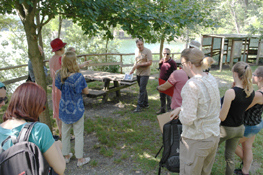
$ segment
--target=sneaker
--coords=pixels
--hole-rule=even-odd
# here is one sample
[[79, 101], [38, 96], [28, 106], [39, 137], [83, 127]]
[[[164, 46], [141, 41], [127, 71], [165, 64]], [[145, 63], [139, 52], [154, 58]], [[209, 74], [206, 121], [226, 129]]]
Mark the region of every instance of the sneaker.
[[132, 112], [141, 112], [142, 111], [140, 107], [136, 107], [136, 109]]
[[72, 158], [73, 154], [74, 153], [69, 153], [69, 158], [65, 158], [66, 163], [69, 163], [71, 158]]
[[165, 111], [164, 110], [160, 110], [156, 112], [157, 115], [165, 113]]
[[77, 164], [77, 167], [81, 166], [88, 163], [90, 161], [90, 157], [86, 157], [88, 158], [83, 158], [86, 160], [83, 162], [79, 162], [78, 160]]

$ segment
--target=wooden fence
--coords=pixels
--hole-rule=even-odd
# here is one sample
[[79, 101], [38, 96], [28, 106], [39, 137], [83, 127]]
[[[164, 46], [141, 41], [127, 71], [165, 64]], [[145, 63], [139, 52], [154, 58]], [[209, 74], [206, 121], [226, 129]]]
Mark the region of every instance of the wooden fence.
[[[87, 61], [87, 57], [94, 56], [102, 56], [113, 55], [120, 56], [120, 61], [118, 62], [114, 62], [96, 63], [91, 63], [87, 66], [104, 66], [115, 65], [119, 65], [121, 70], [120, 70], [122, 74], [122, 68], [125, 67], [130, 67], [134, 65], [132, 64], [123, 64], [123, 56], [135, 55], [135, 53], [103, 53], [101, 54], [86, 54], [76, 56], [78, 57], [84, 57], [84, 60]], [[6, 85], [7, 85], [27, 79], [28, 75], [26, 75], [16, 78], [4, 81], [2, 82]], [[0, 67], [0, 71], [9, 70], [24, 67], [28, 66], [28, 64], [23, 64], [21, 65], [12, 66], [1, 68]], [[175, 59], [174, 55], [178, 55], [181, 53], [171, 53], [171, 57], [174, 59]], [[43, 63], [49, 62], [49, 60], [44, 60]], [[159, 53], [153, 53], [153, 55], [159, 55]], [[159, 62], [159, 60], [153, 60], [153, 62]], [[179, 59], [178, 57], [177, 59]]]

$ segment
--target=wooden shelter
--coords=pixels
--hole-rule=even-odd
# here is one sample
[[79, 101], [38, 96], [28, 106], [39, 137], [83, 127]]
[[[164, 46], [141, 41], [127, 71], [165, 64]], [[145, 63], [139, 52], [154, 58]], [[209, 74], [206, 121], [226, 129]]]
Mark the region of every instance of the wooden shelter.
[[232, 34], [208, 34], [206, 35], [202, 35], [201, 44], [201, 48], [205, 55], [213, 57], [217, 62], [221, 71], [222, 70], [222, 66], [223, 64], [227, 64], [232, 68], [234, 62], [240, 61], [251, 62], [256, 61], [257, 66], [259, 62], [259, 58], [263, 58], [263, 40], [259, 39], [259, 35]]

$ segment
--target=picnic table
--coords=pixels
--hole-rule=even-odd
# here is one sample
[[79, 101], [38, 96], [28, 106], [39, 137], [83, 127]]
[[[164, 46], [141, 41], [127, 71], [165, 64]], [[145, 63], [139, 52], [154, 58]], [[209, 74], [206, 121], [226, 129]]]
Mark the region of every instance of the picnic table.
[[[89, 93], [87, 96], [92, 98], [100, 96], [103, 96], [103, 100], [104, 102], [107, 101], [109, 93], [116, 92], [116, 96], [119, 97], [121, 96], [120, 90], [124, 88], [126, 88], [136, 83], [136, 77], [132, 77], [134, 78], [131, 80], [123, 80], [124, 76], [124, 74], [116, 73], [105, 72], [88, 70], [81, 70], [80, 73], [82, 73], [87, 83], [95, 81], [99, 81], [104, 82], [104, 86], [102, 90], [89, 89]], [[113, 86], [110, 87], [110, 83], [111, 81], [113, 82]]]

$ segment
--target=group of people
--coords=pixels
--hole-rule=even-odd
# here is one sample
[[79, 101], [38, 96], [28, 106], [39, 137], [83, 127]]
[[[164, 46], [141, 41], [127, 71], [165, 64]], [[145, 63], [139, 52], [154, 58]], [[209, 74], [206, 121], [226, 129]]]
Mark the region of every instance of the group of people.
[[[71, 46], [65, 53], [65, 47], [67, 43], [64, 43], [61, 39], [57, 38], [50, 42], [52, 50], [55, 54], [50, 60], [50, 74], [53, 80], [52, 87], [53, 116], [56, 120], [59, 131], [59, 136], [62, 140], [55, 141], [49, 127], [45, 124], [38, 122], [34, 125], [29, 138], [29, 142], [33, 142], [39, 147], [45, 158], [54, 171], [59, 174], [64, 174], [66, 163], [69, 163], [72, 156], [70, 144], [70, 133], [72, 126], [75, 137], [75, 157], [78, 159], [77, 166], [81, 166], [88, 163], [90, 161], [90, 157], [83, 158], [83, 151], [84, 141], [83, 137], [84, 131], [84, 114], [85, 110], [83, 102], [82, 94], [88, 94], [89, 92], [85, 79], [79, 71], [91, 61], [87, 61], [78, 65], [77, 62], [77, 57], [75, 53], [75, 49]], [[45, 110], [46, 100], [46, 93], [42, 87], [34, 83], [34, 75], [31, 68], [33, 66], [29, 64], [29, 72], [30, 80], [18, 87], [12, 95], [12, 96], [6, 111], [3, 116], [3, 122], [0, 126], [0, 143], [9, 136], [13, 135], [18, 136], [21, 129], [25, 126], [27, 122], [34, 122], [38, 121], [39, 115]], [[0, 108], [8, 102], [8, 98], [6, 96], [6, 88], [4, 84], [0, 82]], [[3, 149], [5, 150], [12, 146], [13, 144], [11, 140], [4, 143]], [[39, 51], [43, 54], [41, 47], [39, 45]]]
[[[181, 69], [177, 70], [177, 65], [174, 60], [170, 57], [170, 49], [166, 47], [163, 51], [163, 57], [159, 62], [160, 77], [165, 83], [161, 83], [155, 88], [159, 91], [161, 104], [160, 110], [155, 113], [158, 114], [173, 110], [170, 115], [171, 120], [179, 118], [183, 126], [180, 144], [180, 174], [193, 175], [206, 174], [210, 174], [212, 169], [218, 146], [225, 141], [225, 147], [226, 175], [239, 174], [249, 174], [249, 170], [253, 159], [252, 146], [256, 135], [263, 127], [263, 121], [261, 117], [263, 110], [263, 67], [258, 67], [253, 74], [249, 65], [244, 62], [237, 62], [232, 69], [234, 82], [232, 88], [226, 91], [224, 96], [220, 99], [220, 95], [216, 79], [209, 73], [210, 68], [214, 61], [211, 57], [206, 57], [200, 49], [200, 43], [196, 41], [191, 41], [189, 48], [182, 51], [181, 56]], [[136, 61], [130, 73], [133, 73], [136, 69], [137, 80], [140, 90], [137, 107], [133, 112], [140, 112], [142, 108], [149, 107], [147, 92], [146, 88], [150, 73], [150, 68], [152, 61], [152, 55], [150, 50], [144, 47], [143, 40], [136, 40], [136, 44], [138, 48], [137, 52], [135, 56]], [[234, 159], [235, 153], [241, 158], [243, 167], [235, 169]], [[174, 94], [171, 97], [163, 92], [172, 87]], [[254, 91], [252, 87], [252, 83], [258, 85], [258, 91]]]
[[[210, 174], [215, 158], [218, 145], [225, 141], [225, 155], [226, 167], [225, 174], [249, 174], [249, 169], [253, 159], [252, 146], [256, 135], [263, 127], [261, 116], [263, 109], [263, 67], [258, 67], [253, 74], [249, 65], [244, 62], [237, 62], [232, 69], [234, 82], [232, 88], [226, 91], [220, 102], [220, 95], [216, 79], [209, 73], [209, 69], [214, 60], [209, 57], [205, 57], [196, 42], [191, 42], [190, 48], [181, 51], [181, 69], [177, 70], [177, 64], [170, 56], [170, 48], [165, 48], [163, 52], [163, 59], [159, 61], [160, 78], [167, 82], [156, 87], [160, 94], [161, 107], [157, 114], [172, 110], [170, 119], [179, 119], [183, 126], [180, 144], [180, 174]], [[65, 51], [66, 44], [61, 39], [57, 38], [50, 43], [54, 55], [49, 62], [51, 76], [53, 80], [52, 88], [53, 115], [56, 120], [62, 142], [54, 140], [51, 132], [47, 125], [38, 122], [33, 129], [29, 141], [34, 143], [38, 146], [51, 167], [59, 174], [63, 174], [67, 163], [69, 163], [73, 155], [70, 151], [70, 133], [72, 126], [75, 136], [75, 156], [78, 160], [77, 167], [90, 162], [90, 157], [83, 158], [83, 139], [85, 110], [81, 93], [88, 94], [89, 92], [86, 82], [79, 69], [89, 64], [89, 60], [78, 66], [74, 48], [70, 48], [70, 51]], [[28, 122], [38, 121], [39, 115], [45, 110], [46, 100], [46, 94], [43, 88], [32, 82], [28, 82], [19, 86], [13, 94], [6, 111], [3, 116], [3, 122], [0, 126], [0, 141], [4, 140], [11, 135], [18, 135], [23, 126]], [[136, 69], [137, 80], [140, 90], [137, 107], [133, 112], [139, 112], [149, 107], [148, 98], [146, 87], [149, 79], [152, 54], [150, 50], [144, 47], [144, 41], [140, 39], [135, 41], [139, 51], [135, 55], [136, 61], [130, 73], [132, 74]], [[0, 107], [7, 103], [6, 88], [4, 84], [0, 82]], [[234, 158], [235, 153], [240, 157], [243, 163], [243, 169], [235, 169]], [[172, 87], [174, 92], [172, 98], [162, 92]], [[12, 146], [12, 141], [5, 143], [3, 148], [7, 149]], [[252, 83], [257, 84], [258, 91], [253, 90]]]

